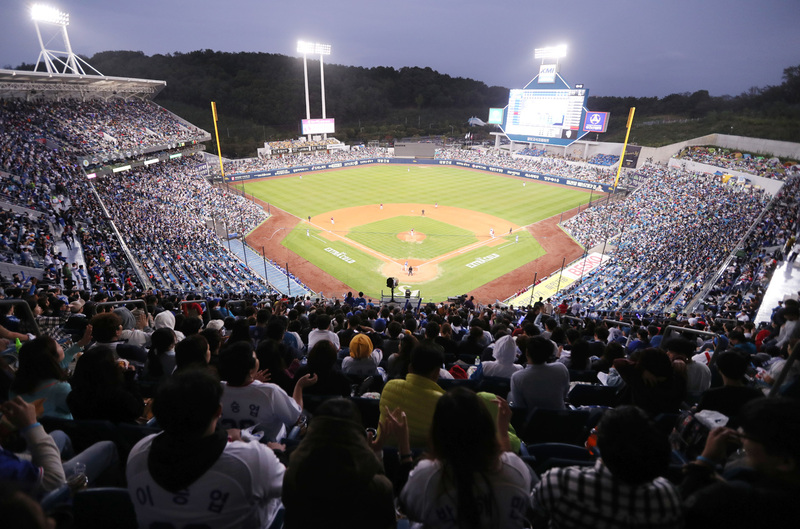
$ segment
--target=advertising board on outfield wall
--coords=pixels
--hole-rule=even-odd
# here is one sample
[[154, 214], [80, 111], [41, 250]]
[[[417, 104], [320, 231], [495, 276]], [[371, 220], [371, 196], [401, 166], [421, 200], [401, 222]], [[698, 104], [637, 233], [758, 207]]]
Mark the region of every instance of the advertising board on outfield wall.
[[[594, 182], [588, 182], [572, 178], [560, 177], [527, 171], [497, 167], [458, 160], [416, 160], [412, 163], [426, 165], [440, 165], [455, 166], [511, 176], [519, 177], [607, 193], [612, 191], [613, 186]], [[283, 176], [305, 172], [373, 164], [409, 164], [409, 159], [402, 160], [391, 158], [374, 158], [369, 159], [330, 163], [263, 171], [256, 171], [228, 176], [228, 181], [233, 182], [277, 176]]]

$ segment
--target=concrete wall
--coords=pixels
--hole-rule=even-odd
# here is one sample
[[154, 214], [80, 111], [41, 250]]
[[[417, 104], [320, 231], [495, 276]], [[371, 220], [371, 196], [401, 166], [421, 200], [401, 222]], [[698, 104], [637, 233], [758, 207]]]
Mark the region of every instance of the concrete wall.
[[[800, 161], [800, 143], [761, 139], [721, 134], [712, 134], [661, 147], [642, 147], [639, 159], [639, 166], [649, 159], [655, 162], [668, 163], [670, 158], [688, 146], [713, 146], [738, 151], [742, 151], [767, 156], [774, 156]], [[585, 141], [581, 140], [574, 143], [566, 149], [566, 154], [581, 159], [588, 159], [597, 154], [621, 155], [622, 143], [599, 142]], [[541, 146], [549, 154], [562, 157], [565, 153], [565, 148], [556, 146]]]

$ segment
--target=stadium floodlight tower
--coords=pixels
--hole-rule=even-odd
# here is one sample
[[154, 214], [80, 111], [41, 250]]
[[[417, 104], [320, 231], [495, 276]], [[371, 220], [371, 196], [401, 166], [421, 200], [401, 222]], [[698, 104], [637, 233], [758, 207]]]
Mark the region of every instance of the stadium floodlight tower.
[[[69, 73], [79, 75], [86, 75], [83, 64], [98, 75], [104, 75], [75, 54], [72, 50], [67, 31], [69, 23], [69, 14], [51, 6], [40, 4], [34, 4], [31, 8], [31, 16], [36, 28], [38, 38], [41, 50], [34, 71], [38, 71], [39, 64], [43, 63], [48, 73]], [[48, 50], [41, 35], [40, 23], [59, 27], [65, 50]], [[64, 68], [60, 71], [56, 63], [60, 63]], [[55, 35], [47, 42], [52, 41]]]
[[[297, 52], [303, 54], [304, 64], [305, 93], [306, 109], [306, 117], [309, 121], [311, 118], [310, 113], [309, 92], [307, 64], [307, 54], [319, 54], [321, 82], [321, 88], [322, 118], [326, 119], [326, 109], [324, 79], [324, 71], [323, 56], [331, 54], [331, 45], [310, 42], [299, 40], [297, 44]], [[311, 140], [311, 134], [309, 134], [309, 140]], [[327, 139], [327, 133], [323, 136]]]

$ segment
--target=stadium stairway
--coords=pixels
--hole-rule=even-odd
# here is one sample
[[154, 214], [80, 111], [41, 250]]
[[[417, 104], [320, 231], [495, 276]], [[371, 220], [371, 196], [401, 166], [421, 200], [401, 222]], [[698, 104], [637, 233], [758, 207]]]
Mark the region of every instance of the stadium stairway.
[[265, 277], [264, 271], [265, 269], [267, 274], [266, 278], [273, 289], [283, 294], [294, 296], [304, 296], [312, 294], [307, 289], [294, 280], [290, 278], [287, 284], [287, 277], [284, 271], [265, 261], [261, 255], [248, 246], [242, 244], [241, 240], [231, 239], [224, 244], [230, 244], [231, 251], [257, 275], [263, 278]]

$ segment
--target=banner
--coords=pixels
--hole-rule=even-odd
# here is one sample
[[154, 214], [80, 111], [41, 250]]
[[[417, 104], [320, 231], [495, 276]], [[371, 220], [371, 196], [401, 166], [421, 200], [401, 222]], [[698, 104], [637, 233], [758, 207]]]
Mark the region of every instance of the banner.
[[[416, 159], [413, 163], [423, 165], [449, 165], [468, 168], [488, 172], [525, 178], [601, 192], [610, 193], [614, 186], [570, 178], [554, 176], [515, 169], [497, 167], [458, 160], [430, 160]], [[260, 171], [236, 174], [230, 177], [230, 181], [237, 181], [283, 175], [307, 171], [316, 171], [368, 164], [409, 164], [409, 160], [392, 158], [374, 158], [305, 166], [287, 169]]]

